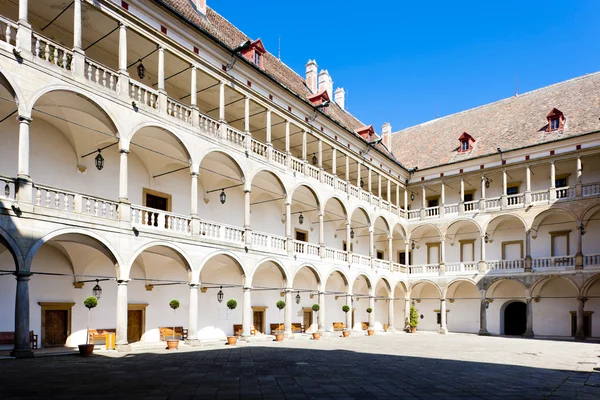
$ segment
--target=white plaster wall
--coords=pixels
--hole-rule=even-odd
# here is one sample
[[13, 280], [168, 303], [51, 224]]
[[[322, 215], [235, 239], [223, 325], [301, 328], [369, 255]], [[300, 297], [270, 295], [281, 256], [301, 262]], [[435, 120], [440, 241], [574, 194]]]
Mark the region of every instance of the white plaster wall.
[[[341, 322], [345, 324], [346, 320], [344, 312], [343, 313], [342, 308], [346, 303], [346, 296], [342, 294], [336, 295], [332, 294], [330, 295], [326, 295], [325, 300], [325, 329], [328, 331], [333, 331], [333, 322]], [[326, 292], [330, 292], [347, 293], [348, 290], [344, 281], [338, 273], [333, 273], [326, 282]]]
[[575, 221], [570, 220], [567, 216], [561, 215], [551, 215], [543, 220], [538, 230], [537, 237], [531, 241], [531, 255], [533, 258], [540, 257], [549, 257], [551, 254], [551, 248], [552, 242], [550, 232], [561, 231], [570, 231], [569, 236], [569, 250], [568, 255], [574, 255], [576, 251], [577, 230]]
[[418, 330], [429, 331], [435, 331], [439, 330], [439, 326], [437, 323], [437, 313], [433, 311], [440, 309], [439, 291], [431, 284], [422, 284], [420, 290], [419, 294], [413, 292], [413, 296], [417, 296], [422, 300], [419, 302], [415, 302], [415, 307], [417, 308], [419, 315], [423, 315], [423, 319], [419, 318]]
[[600, 237], [600, 212], [596, 212], [591, 218], [586, 228], [586, 234], [582, 238], [582, 250], [583, 254], [600, 254], [600, 240], [597, 238]]
[[[452, 294], [448, 293], [446, 302], [447, 314], [447, 330], [454, 332], [478, 333], [480, 326], [480, 295], [478, 290], [473, 284], [465, 282], [454, 283], [456, 285]], [[454, 301], [452, 302], [448, 301], [451, 297]]]
[[586, 294], [588, 300], [585, 304], [584, 309], [586, 311], [592, 311], [591, 322], [591, 333], [593, 337], [600, 337], [600, 280], [596, 280], [588, 290]]
[[[15, 308], [16, 280], [14, 275], [2, 275], [0, 278], [0, 304], [2, 305], [0, 308], [0, 331], [14, 331], [14, 312]], [[0, 269], [4, 270], [13, 271], [15, 270], [14, 261], [9, 251], [0, 244]]]
[[570, 311], [576, 311], [578, 306], [577, 298], [578, 292], [573, 286], [563, 279], [552, 279], [545, 283], [539, 295], [540, 299], [539, 302], [533, 302], [533, 330], [536, 335], [559, 336], [571, 336], [571, 316]]
[[0, 146], [0, 175], [9, 176], [17, 176], [18, 156], [18, 140], [19, 124], [15, 118], [9, 118], [0, 125], [0, 134], [2, 138], [2, 146]]
[[525, 302], [525, 294], [523, 286], [516, 282], [511, 280], [506, 280], [498, 283], [496, 287], [492, 291], [488, 290], [487, 297], [493, 299], [493, 301], [489, 303], [489, 307], [487, 310], [487, 331], [493, 334], [504, 334], [504, 328], [503, 323], [504, 319], [501, 314], [502, 306], [506, 303], [514, 302], [515, 300]]
[[501, 222], [497, 227], [497, 228], [493, 235], [493, 241], [486, 245], [486, 260], [502, 260], [502, 242], [521, 240], [523, 241], [523, 258], [525, 255], [525, 231], [521, 222], [515, 219], [510, 219]]

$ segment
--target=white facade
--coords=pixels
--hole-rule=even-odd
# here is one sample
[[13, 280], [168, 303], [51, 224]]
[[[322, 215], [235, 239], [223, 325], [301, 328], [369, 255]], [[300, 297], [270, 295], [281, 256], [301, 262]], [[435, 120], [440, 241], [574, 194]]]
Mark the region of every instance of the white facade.
[[[118, 348], [126, 351], [137, 328], [142, 342], [160, 341], [159, 327], [183, 326], [191, 342], [221, 339], [234, 333], [234, 325], [241, 325], [244, 333], [270, 334], [272, 324], [283, 324], [288, 335], [296, 324], [306, 331], [331, 330], [337, 322], [359, 331], [367, 324], [382, 332], [405, 329], [408, 305], [413, 301], [423, 316], [418, 329], [506, 335], [525, 327], [519, 335], [572, 336], [571, 314], [576, 315], [578, 336], [584, 336], [584, 316], [591, 311], [591, 336], [600, 336], [600, 242], [594, 239], [600, 233], [599, 134], [571, 138], [554, 145], [550, 156], [546, 144], [527, 150], [532, 162], [519, 157], [483, 170], [464, 164], [439, 167], [445, 179], [410, 173], [374, 150], [364, 159], [360, 140], [323, 116], [310, 120], [316, 111], [241, 61], [225, 72], [231, 54], [207, 39], [201, 42], [197, 57], [188, 51], [189, 28], [174, 24], [169, 37], [151, 28], [165, 12], [143, 2], [132, 2], [126, 11], [107, 1], [75, 1], [70, 15], [74, 26], [54, 26], [50, 37], [40, 33], [41, 16], [51, 4], [5, 1], [1, 6], [3, 41], [0, 46], [0, 115], [12, 115], [1, 123], [0, 174], [0, 277], [0, 331], [16, 332], [15, 355], [27, 355], [29, 330], [39, 334], [42, 345], [60, 341], [62, 325], [49, 327], [52, 311], [65, 311], [64, 345], [85, 343], [87, 315], [83, 302], [98, 279], [103, 291], [97, 308], [92, 311], [91, 329], [115, 329]], [[91, 32], [105, 21], [122, 23], [102, 46], [82, 52], [102, 32]], [[522, 195], [506, 196], [506, 173], [528, 188]], [[442, 194], [440, 206], [426, 207], [427, 190]], [[78, 8], [99, 22], [82, 30]], [[556, 172], [568, 175], [568, 188], [554, 188]], [[473, 202], [464, 203], [465, 185], [476, 188]], [[147, 64], [145, 77], [138, 79], [136, 58]], [[179, 299], [182, 307], [174, 313], [167, 307], [170, 299]], [[224, 304], [233, 297], [239, 308], [229, 311]], [[101, 153], [104, 168], [96, 168], [94, 158]], [[274, 304], [285, 299], [287, 307], [280, 312]], [[353, 311], [344, 316], [341, 307], [349, 303]], [[517, 309], [514, 303], [525, 303], [526, 315]], [[321, 304], [318, 314], [308, 311], [313, 304]], [[485, 177], [495, 176], [490, 187], [485, 187]], [[222, 304], [216, 300], [219, 289], [225, 294]], [[270, 101], [266, 93], [277, 93], [277, 100]], [[400, 252], [411, 256], [402, 263]], [[142, 315], [133, 327], [133, 315]]]

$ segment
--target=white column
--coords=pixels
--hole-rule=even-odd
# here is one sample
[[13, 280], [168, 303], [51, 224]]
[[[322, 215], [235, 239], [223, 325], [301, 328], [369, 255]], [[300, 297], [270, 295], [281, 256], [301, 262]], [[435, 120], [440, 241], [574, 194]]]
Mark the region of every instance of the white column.
[[502, 174], [503, 195], [506, 195], [507, 193], [507, 174], [506, 169], [503, 169]]
[[165, 73], [164, 56], [165, 56], [164, 52], [164, 48], [161, 46], [159, 46], [158, 51], [158, 83], [157, 83], [159, 92], [160, 91], [164, 91], [165, 89]]
[[396, 185], [396, 206], [399, 210], [400, 208], [400, 187], [397, 183]]
[[529, 165], [527, 165], [526, 168], [526, 191], [529, 192], [531, 191], [531, 170]]
[[578, 303], [576, 329], [575, 339], [579, 340], [583, 340], [585, 338], [584, 325], [584, 305], [587, 299], [583, 297], [577, 297]]
[[424, 184], [422, 187], [422, 208], [426, 208], [427, 207], [426, 198], [426, 188]]
[[243, 287], [243, 301], [242, 318], [242, 322], [243, 326], [242, 327], [243, 331], [242, 333], [242, 337], [249, 337], [251, 334], [252, 319], [253, 317], [251, 299], [251, 287]]
[[378, 174], [378, 197], [382, 198], [382, 178], [381, 174]]
[[290, 121], [285, 120], [285, 150], [286, 154], [289, 154], [290, 152]]
[[481, 259], [483, 262], [486, 258], [486, 249], [485, 236], [481, 236], [480, 238], [481, 246], [480, 251], [481, 249]]
[[291, 210], [291, 203], [287, 202], [285, 203], [286, 215], [286, 220], [285, 218], [286, 224], [285, 226], [286, 230], [286, 237], [291, 238], [292, 236], [292, 231]]
[[370, 227], [369, 228], [369, 256], [372, 258], [374, 258], [375, 254], [374, 253], [374, 227], [372, 226]]
[[345, 175], [345, 179], [348, 183], [350, 180], [350, 158], [347, 154], [345, 157], [345, 169], [346, 167]]
[[406, 211], [408, 208], [408, 190], [405, 186], [404, 191], [403, 208]]
[[370, 167], [369, 166], [367, 171], [368, 175], [367, 188], [369, 193], [372, 193], [372, 171]]
[[410, 251], [410, 245], [408, 241], [405, 241], [405, 265], [407, 266], [411, 265], [410, 260], [411, 262]]
[[487, 317], [486, 308], [487, 304], [486, 297], [486, 291], [484, 290], [480, 290], [481, 301], [480, 302], [480, 329], [478, 333], [478, 334], [482, 336], [486, 336], [490, 334], [488, 332], [487, 329]]
[[73, 46], [73, 50], [83, 52], [82, 47], [82, 25], [81, 10], [82, 12], [81, 5], [81, 0], [74, 0], [74, 21]]
[[190, 95], [190, 104], [193, 108], [197, 106], [197, 69], [195, 65], [191, 65], [191, 74]]
[[405, 327], [404, 325], [404, 330], [408, 331], [410, 328], [410, 297], [406, 296], [405, 299], [404, 307], [405, 309], [405, 317], [404, 321]]
[[337, 176], [337, 152], [336, 148], [333, 148], [332, 151], [332, 174], [335, 176]]
[[22, 24], [28, 24], [28, 0], [19, 0], [19, 20], [18, 22]]
[[555, 179], [556, 181], [555, 174], [556, 169], [555, 167], [555, 163], [553, 160], [550, 165], [550, 178], [551, 182], [550, 183], [550, 187], [551, 189], [555, 188]]
[[30, 124], [32, 120], [30, 118], [19, 116], [18, 118], [20, 123], [19, 126], [19, 136], [18, 165], [18, 169], [17, 174], [18, 178], [26, 180], [30, 180]]
[[191, 172], [191, 208], [190, 212], [192, 217], [197, 217], [198, 215], [198, 172], [193, 171], [195, 172]]
[[390, 202], [391, 202], [391, 183], [389, 179], [387, 181], [387, 201]]
[[352, 323], [352, 314], [353, 310], [352, 303], [352, 294], [350, 291], [346, 296], [346, 303], [350, 308], [350, 309], [346, 314], [346, 328], [350, 330], [354, 329], [353, 328]]
[[577, 184], [581, 184], [582, 182], [582, 163], [581, 156], [578, 156], [577, 159], [577, 178], [576, 182]]
[[286, 306], [284, 309], [284, 334], [289, 337], [292, 333], [292, 306], [293, 308], [292, 299], [292, 289], [286, 289], [285, 294], [285, 300]]
[[323, 167], [323, 142], [320, 138], [318, 141], [318, 167], [321, 168]]
[[439, 333], [442, 334], [446, 334], [448, 331], [446, 325], [446, 299], [441, 297], [440, 302], [440, 309], [441, 321]]
[[357, 161], [357, 175], [356, 186], [360, 188], [361, 188], [360, 182], [361, 180], [361, 166], [360, 162]]
[[533, 316], [532, 303], [532, 299], [529, 293], [527, 293], [526, 298], [527, 307], [526, 310], [526, 330], [523, 336], [525, 337], [532, 338], [534, 337], [533, 326]]
[[531, 272], [532, 267], [531, 248], [531, 230], [527, 230], [526, 232], [525, 247], [525, 258], [524, 260], [525, 264], [524, 266], [525, 272]]
[[226, 122], [225, 119], [225, 82], [221, 82], [219, 88], [219, 121], [222, 122]]
[[464, 178], [461, 177], [460, 184], [460, 202], [464, 202], [464, 196], [465, 192], [464, 185]]
[[267, 110], [266, 115], [266, 139], [265, 139], [267, 144], [271, 144], [272, 138], [272, 114], [271, 110]]
[[10, 354], [12, 357], [21, 358], [28, 358], [33, 357], [33, 353], [31, 350], [29, 338], [30, 326], [29, 282], [31, 273], [22, 271], [15, 272], [17, 282], [15, 304], [15, 332], [14, 347]]
[[199, 284], [189, 284], [189, 296], [190, 302], [189, 306], [188, 327], [188, 334], [187, 341], [198, 341], [197, 331], [198, 333], [198, 292]]
[[31, 26], [28, 21], [28, 0], [19, 0], [19, 8], [18, 13], [19, 17], [18, 24], [16, 40], [16, 47], [17, 49], [26, 53], [31, 53], [32, 31]]
[[388, 250], [389, 256], [388, 258], [391, 264], [394, 260], [393, 253], [393, 236], [391, 233], [388, 237]]
[[324, 217], [323, 213], [319, 213], [319, 243], [322, 252], [321, 255], [323, 257], [325, 256], [324, 249]]
[[302, 160], [305, 161], [306, 161], [307, 157], [307, 132], [305, 131], [303, 131], [302, 136]]
[[394, 307], [394, 298], [390, 296], [389, 298], [388, 296], [388, 332], [395, 332], [395, 317], [394, 312], [395, 314]]
[[129, 150], [125, 149], [120, 149], [120, 159], [119, 182], [119, 202], [128, 202], [128, 158]]
[[441, 185], [441, 193], [440, 200], [441, 198], [440, 206], [440, 210], [445, 203], [445, 184], [442, 180]]
[[[118, 56], [119, 74], [128, 76], [127, 65], [128, 67], [127, 46], [127, 26], [121, 22], [119, 25], [119, 51]], [[125, 94], [129, 90], [126, 88], [120, 88], [125, 90]]]
[[[351, 234], [351, 224], [350, 222], [346, 222], [346, 250], [347, 252], [351, 252], [351, 245], [352, 241]], [[351, 263], [351, 259], [349, 257], [348, 262]]]
[[370, 307], [372, 311], [369, 315], [368, 317], [369, 327], [372, 328], [374, 327], [375, 323], [375, 297], [372, 295], [370, 295], [369, 298], [369, 307]]
[[251, 195], [251, 191], [249, 190], [244, 190], [244, 227], [246, 230], [250, 229], [251, 225], [251, 215], [250, 210], [251, 206], [250, 203]]
[[[247, 134], [250, 130], [250, 97], [246, 95], [244, 103], [244, 130]], [[270, 111], [267, 111], [267, 121], [271, 120], [270, 119]], [[267, 128], [267, 132], [269, 132], [271, 128]]]
[[128, 280], [117, 280], [117, 299], [116, 322], [116, 349], [119, 351], [132, 351], [128, 343], [127, 335], [128, 313]]
[[317, 315], [318, 323], [318, 331], [320, 332], [324, 332], [325, 330], [325, 293], [321, 291], [319, 291], [318, 296], [319, 308], [318, 317]]

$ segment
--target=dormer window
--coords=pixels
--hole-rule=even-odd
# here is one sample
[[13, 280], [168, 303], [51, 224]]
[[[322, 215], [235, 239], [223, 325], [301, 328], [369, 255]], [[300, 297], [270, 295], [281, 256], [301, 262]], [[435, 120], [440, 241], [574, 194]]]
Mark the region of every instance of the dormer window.
[[561, 111], [556, 108], [552, 108], [554, 109], [547, 115], [548, 126], [547, 124], [546, 132], [550, 132], [564, 129], [565, 122], [566, 120], [564, 115]]
[[266, 51], [262, 43], [261, 39], [257, 39], [257, 40], [253, 42], [242, 51], [242, 55], [258, 67], [264, 70], [264, 59], [263, 55], [267, 52]]
[[258, 52], [255, 51], [254, 56], [254, 63], [256, 66], [261, 67], [262, 63], [262, 55]]
[[464, 133], [459, 137], [460, 146], [458, 150], [459, 154], [460, 153], [466, 152], [472, 150], [473, 146], [472, 145], [475, 141], [475, 139], [470, 135], [466, 132], [462, 132]]

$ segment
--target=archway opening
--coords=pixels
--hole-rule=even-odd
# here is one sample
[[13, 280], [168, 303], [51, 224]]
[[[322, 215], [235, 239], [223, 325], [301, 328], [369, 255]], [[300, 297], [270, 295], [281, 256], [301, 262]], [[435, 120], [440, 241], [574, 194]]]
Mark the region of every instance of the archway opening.
[[301, 185], [294, 190], [291, 199], [291, 224], [292, 234], [295, 244], [295, 252], [311, 258], [319, 258], [318, 247], [320, 236], [319, 213], [320, 207], [320, 203], [317, 194], [309, 186]]
[[348, 292], [348, 283], [346, 277], [339, 271], [334, 271], [327, 277], [325, 288], [325, 310], [326, 308], [325, 317], [326, 319], [325, 324], [326, 330], [330, 331], [335, 329], [339, 329], [340, 326], [345, 325], [346, 321], [344, 312], [342, 310], [342, 306], [346, 304], [346, 295]]
[[371, 294], [372, 289], [370, 280], [366, 276], [361, 274], [354, 281], [352, 285], [352, 302], [350, 311], [352, 314], [352, 325], [351, 329], [354, 330], [359, 331], [368, 329], [369, 325], [369, 315], [366, 310], [370, 305], [370, 301], [369, 297]]
[[[298, 306], [302, 311], [301, 329], [308, 333], [316, 332], [318, 328], [317, 313], [312, 311], [312, 306], [315, 304], [319, 304], [319, 299], [318, 295], [320, 283], [319, 277], [314, 267], [306, 265], [297, 270], [294, 276], [292, 284], [293, 291], [301, 297]], [[294, 321], [294, 316], [292, 321]]]
[[[275, 173], [268, 171], [260, 171], [252, 178], [250, 204], [252, 235], [252, 245], [256, 248], [262, 248], [276, 250], [280, 252], [285, 251], [285, 223], [286, 211], [285, 206], [287, 193], [284, 186], [280, 179]], [[279, 236], [273, 242], [266, 236], [262, 233]], [[277, 243], [281, 246], [272, 246]]]
[[367, 258], [370, 254], [369, 245], [370, 247], [370, 235], [369, 231], [371, 224], [369, 216], [366, 210], [361, 207], [357, 207], [352, 213], [351, 218], [351, 232], [354, 232], [354, 237], [350, 246], [349, 251], [351, 251], [355, 254], [363, 257], [352, 259], [353, 263], [365, 263], [368, 261], [369, 265], [371, 261]]
[[503, 327], [505, 335], [524, 335], [526, 328], [526, 311], [527, 307], [525, 303], [517, 301], [516, 302], [512, 302], [507, 305], [504, 310], [504, 322]]
[[[325, 244], [329, 249], [347, 251], [349, 243], [347, 241], [347, 213], [344, 204], [337, 198], [331, 198], [325, 203], [324, 214], [324, 232]], [[333, 261], [343, 262], [343, 260], [336, 256], [335, 252], [327, 251], [326, 254], [327, 258]]]
[[[276, 305], [278, 301], [284, 301], [286, 303], [285, 308], [291, 308], [287, 311], [297, 309], [292, 299], [291, 305], [286, 302], [285, 293], [287, 285], [287, 281], [285, 273], [282, 266], [272, 261], [266, 261], [259, 265], [254, 272], [252, 279], [252, 302], [253, 324], [255, 329], [256, 335], [273, 334], [275, 330], [284, 330], [284, 319], [285, 311], [277, 309]], [[297, 322], [292, 317], [292, 323]]]

